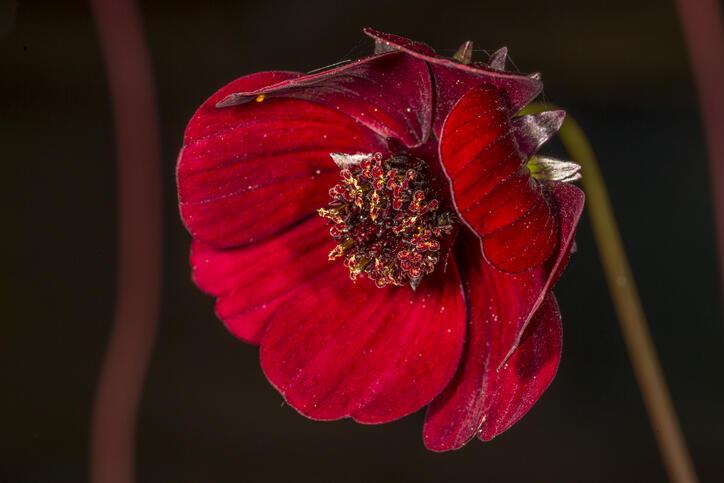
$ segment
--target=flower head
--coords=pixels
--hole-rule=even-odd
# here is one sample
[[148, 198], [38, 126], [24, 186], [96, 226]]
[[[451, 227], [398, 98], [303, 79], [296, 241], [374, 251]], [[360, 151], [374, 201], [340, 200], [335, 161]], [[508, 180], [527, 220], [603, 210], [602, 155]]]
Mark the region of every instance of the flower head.
[[561, 110], [517, 117], [518, 111], [541, 92], [540, 76], [505, 72], [505, 48], [482, 63], [472, 61], [472, 44], [466, 42], [451, 59], [440, 57], [427, 45], [369, 29], [364, 30], [376, 43], [375, 54], [318, 73], [264, 72], [242, 77], [222, 88], [201, 106], [188, 124], [177, 170], [180, 211], [193, 240], [191, 258], [194, 280], [201, 289], [217, 298], [216, 313], [236, 337], [260, 346], [262, 370], [288, 403], [305, 416], [323, 421], [349, 417], [363, 423], [386, 423], [428, 406], [423, 439], [428, 448], [439, 451], [459, 448], [475, 436], [487, 441], [506, 430], [528, 411], [555, 377], [561, 353], [561, 320], [552, 288], [566, 265], [583, 203], [583, 192], [566, 182], [578, 179], [577, 165], [535, 155], [539, 147], [560, 127], [564, 114]]

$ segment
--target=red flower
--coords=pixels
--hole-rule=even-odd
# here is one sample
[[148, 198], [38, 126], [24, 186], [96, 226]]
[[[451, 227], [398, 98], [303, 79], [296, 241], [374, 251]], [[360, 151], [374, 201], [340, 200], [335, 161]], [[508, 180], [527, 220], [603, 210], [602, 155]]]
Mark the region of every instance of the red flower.
[[376, 40], [376, 54], [325, 71], [308, 75], [280, 71], [256, 73], [229, 83], [203, 104], [188, 124], [177, 172], [181, 216], [194, 239], [191, 254], [194, 282], [217, 299], [216, 313], [234, 335], [260, 347], [262, 370], [291, 406], [307, 417], [324, 421], [348, 417], [363, 423], [386, 423], [428, 406], [424, 429], [424, 444], [433, 451], [459, 448], [475, 436], [488, 441], [518, 421], [538, 399], [556, 374], [561, 352], [561, 319], [552, 288], [566, 264], [583, 203], [582, 191], [564, 182], [577, 179], [578, 166], [532, 155], [559, 128], [565, 113], [558, 111], [516, 117], [516, 113], [542, 90], [538, 75], [525, 76], [504, 71], [506, 49], [494, 53], [487, 64], [470, 63], [471, 43], [465, 43], [452, 59], [442, 58], [426, 45], [369, 29], [365, 33]]

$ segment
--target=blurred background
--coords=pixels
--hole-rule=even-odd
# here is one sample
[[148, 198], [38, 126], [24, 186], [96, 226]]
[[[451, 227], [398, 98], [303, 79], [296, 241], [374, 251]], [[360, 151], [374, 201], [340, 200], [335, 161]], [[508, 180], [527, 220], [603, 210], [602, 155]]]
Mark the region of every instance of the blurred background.
[[[240, 75], [271, 69], [307, 71], [367, 52], [371, 47], [360, 28], [370, 26], [424, 41], [450, 56], [465, 39], [488, 51], [507, 45], [517, 70], [543, 72], [544, 98], [563, 106], [582, 124], [598, 154], [655, 341], [701, 481], [724, 481], [724, 385], [724, 326], [705, 145], [682, 29], [672, 0], [367, 1], [276, 1], [202, 2], [154, 0], [140, 3], [157, 89], [162, 133], [164, 219], [162, 304], [159, 331], [140, 408], [137, 438], [137, 473], [139, 482], [225, 482], [248, 481], [349, 482], [618, 482], [665, 481], [665, 475], [616, 322], [588, 221], [584, 216], [578, 235], [578, 251], [557, 289], [564, 320], [564, 354], [558, 377], [536, 407], [518, 424], [488, 445], [474, 441], [460, 451], [438, 455], [425, 450], [421, 441], [422, 412], [385, 426], [362, 426], [352, 422], [316, 423], [299, 416], [266, 381], [259, 367], [257, 349], [234, 340], [214, 317], [212, 300], [191, 284], [187, 259], [190, 240], [178, 217], [173, 170], [186, 123], [198, 105], [216, 89]], [[0, 381], [0, 482], [81, 482], [87, 480], [90, 417], [94, 390], [113, 319], [116, 276], [116, 153], [107, 77], [90, 8], [84, 1], [2, 1], [0, 18], [0, 133], [5, 254], [0, 289]], [[548, 154], [566, 156], [555, 141], [546, 148]]]

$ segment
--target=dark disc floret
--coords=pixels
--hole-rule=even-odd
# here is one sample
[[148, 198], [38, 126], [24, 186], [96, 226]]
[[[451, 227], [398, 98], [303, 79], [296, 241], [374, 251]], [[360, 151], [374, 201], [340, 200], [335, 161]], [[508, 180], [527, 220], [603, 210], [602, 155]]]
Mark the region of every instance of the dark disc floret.
[[342, 257], [353, 281], [362, 274], [372, 280], [378, 287], [410, 285], [414, 290], [424, 275], [432, 273], [439, 260], [443, 238], [453, 232], [453, 217], [450, 211], [442, 209], [440, 201], [432, 192], [428, 168], [425, 161], [404, 156], [393, 156], [385, 159], [379, 152], [373, 155], [333, 155], [340, 168], [341, 181], [329, 190], [332, 200], [327, 207], [318, 209], [319, 215], [329, 220], [329, 233], [338, 244], [329, 254], [330, 261]]

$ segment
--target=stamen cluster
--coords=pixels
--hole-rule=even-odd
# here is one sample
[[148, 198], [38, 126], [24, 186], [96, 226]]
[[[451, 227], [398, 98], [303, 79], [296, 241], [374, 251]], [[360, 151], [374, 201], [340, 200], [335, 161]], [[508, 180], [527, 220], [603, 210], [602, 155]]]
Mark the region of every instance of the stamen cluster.
[[401, 156], [395, 156], [385, 159], [378, 153], [354, 163], [341, 163], [341, 181], [328, 191], [333, 201], [326, 207], [318, 210], [319, 215], [329, 220], [330, 234], [339, 244], [328, 254], [330, 260], [343, 257], [351, 279], [356, 280], [358, 276], [365, 275], [381, 288], [390, 285], [404, 286], [408, 284], [415, 290], [424, 275], [432, 273], [440, 257], [441, 243], [443, 237], [453, 232], [453, 220], [450, 212], [440, 210], [440, 201], [431, 196], [429, 173], [424, 161]]

